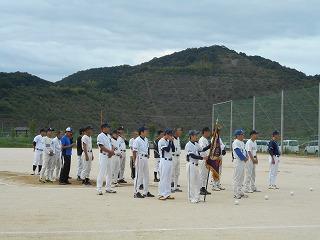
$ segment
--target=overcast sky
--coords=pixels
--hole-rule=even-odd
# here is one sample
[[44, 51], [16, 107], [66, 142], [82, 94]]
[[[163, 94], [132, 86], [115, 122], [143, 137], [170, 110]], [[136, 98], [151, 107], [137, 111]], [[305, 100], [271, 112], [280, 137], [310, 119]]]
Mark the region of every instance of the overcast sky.
[[320, 74], [320, 1], [316, 0], [215, 0], [176, 1], [170, 0], [143, 1], [135, 0], [31, 0], [0, 0], [0, 71], [8, 72], [19, 71], [25, 71], [51, 81], [56, 81], [77, 71], [95, 67], [112, 66], [126, 64], [134, 65], [186, 48], [208, 46], [217, 44], [252, 55], [259, 55], [279, 62], [283, 65], [297, 69], [309, 75]]

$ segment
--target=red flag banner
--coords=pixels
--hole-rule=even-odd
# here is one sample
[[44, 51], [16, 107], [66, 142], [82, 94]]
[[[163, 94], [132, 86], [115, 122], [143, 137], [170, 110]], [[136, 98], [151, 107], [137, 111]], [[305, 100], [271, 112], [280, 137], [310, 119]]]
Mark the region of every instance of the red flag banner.
[[206, 162], [206, 166], [212, 174], [214, 180], [217, 181], [218, 181], [220, 177], [219, 172], [220, 165], [222, 164], [221, 149], [220, 141], [219, 132], [218, 126], [216, 124], [211, 144], [211, 146], [208, 160]]

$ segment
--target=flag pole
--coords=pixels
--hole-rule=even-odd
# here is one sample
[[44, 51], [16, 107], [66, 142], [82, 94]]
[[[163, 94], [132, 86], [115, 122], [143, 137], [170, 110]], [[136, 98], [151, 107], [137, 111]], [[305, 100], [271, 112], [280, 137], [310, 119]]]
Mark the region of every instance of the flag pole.
[[[216, 121], [216, 122], [213, 127], [214, 129], [213, 137], [211, 143], [211, 145], [209, 153], [209, 157], [211, 156], [214, 146], [215, 139], [218, 129], [218, 117]], [[206, 183], [205, 193], [204, 198], [204, 203], [206, 200], [207, 193], [208, 183], [210, 172], [209, 168], [208, 171]]]

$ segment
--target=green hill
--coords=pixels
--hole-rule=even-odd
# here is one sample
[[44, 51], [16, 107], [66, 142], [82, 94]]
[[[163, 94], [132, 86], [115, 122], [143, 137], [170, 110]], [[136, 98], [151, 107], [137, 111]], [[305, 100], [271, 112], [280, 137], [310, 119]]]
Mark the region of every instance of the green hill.
[[16, 126], [27, 126], [31, 124], [37, 127], [49, 125], [58, 128], [63, 128], [69, 124], [76, 128], [88, 124], [98, 127], [100, 123], [100, 111], [103, 110], [103, 117], [114, 125], [123, 124], [131, 130], [142, 124], [147, 124], [153, 128], [182, 126], [186, 128], [200, 128], [211, 123], [211, 113], [212, 103], [233, 99], [247, 99], [254, 95], [258, 96], [267, 95], [285, 89], [293, 89], [314, 86], [320, 81], [319, 75], [312, 77], [296, 70], [285, 67], [276, 62], [257, 56], [248, 56], [243, 53], [238, 53], [223, 46], [210, 46], [212, 47], [195, 48], [189, 49], [149, 61], [136, 66], [124, 66], [97, 68], [77, 72], [55, 83], [49, 82], [26, 73], [0, 73], [0, 84], [1, 88], [0, 111], [1, 120], [7, 129]]

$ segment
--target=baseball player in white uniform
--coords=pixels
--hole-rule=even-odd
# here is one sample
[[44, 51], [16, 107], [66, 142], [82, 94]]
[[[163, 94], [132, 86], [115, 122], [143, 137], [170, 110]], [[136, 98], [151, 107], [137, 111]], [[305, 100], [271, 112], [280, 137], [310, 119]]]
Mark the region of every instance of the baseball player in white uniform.
[[254, 130], [253, 129], [250, 133], [250, 138], [246, 143], [245, 147], [248, 155], [248, 160], [245, 165], [245, 171], [244, 192], [247, 193], [259, 192], [256, 187], [255, 183], [256, 169], [256, 165], [258, 164], [257, 151], [257, 145], [256, 141], [258, 136], [258, 132]]
[[159, 168], [160, 172], [160, 181], [158, 186], [159, 190], [159, 198], [157, 199], [162, 200], [173, 199], [175, 198], [171, 195], [171, 191], [172, 169], [172, 154], [175, 150], [175, 147], [173, 141], [173, 132], [171, 129], [167, 129], [166, 128], [164, 137], [159, 140], [158, 145], [158, 149], [160, 156], [160, 164]]
[[118, 178], [120, 170], [120, 159], [121, 153], [118, 138], [118, 132], [119, 131], [115, 130], [113, 131], [112, 132], [111, 141], [114, 151], [115, 154], [113, 156], [111, 160], [112, 164], [112, 182], [114, 186], [117, 186], [118, 184]]
[[[160, 164], [160, 155], [158, 151], [158, 143], [160, 139], [164, 136], [164, 131], [160, 130], [157, 133], [157, 137], [154, 141], [154, 157], [155, 161], [154, 166], [154, 182], [159, 182], [160, 180], [159, 178], [160, 178], [159, 166]], [[158, 175], [159, 177], [158, 179]]]
[[134, 179], [135, 177], [135, 169], [133, 157], [133, 149], [132, 149], [134, 141], [139, 135], [137, 131], [135, 131], [132, 133], [132, 137], [129, 141], [129, 146], [131, 155], [130, 158], [130, 162], [131, 174], [131, 178]]
[[[210, 195], [211, 193], [206, 190], [207, 180], [209, 170], [207, 169], [205, 161], [199, 161], [199, 165], [200, 181], [200, 188], [201, 186], [200, 193], [202, 195]], [[210, 141], [209, 140], [211, 135], [211, 131], [210, 128], [206, 127], [202, 129], [202, 135], [199, 140], [199, 146], [202, 148], [204, 148], [210, 145]], [[202, 152], [199, 154], [203, 157], [208, 157], [209, 155], [209, 150], [210, 152], [209, 148], [208, 150]]]
[[53, 181], [52, 176], [50, 176], [53, 163], [54, 163], [55, 157], [55, 150], [53, 142], [52, 133], [54, 131], [52, 128], [48, 128], [46, 135], [43, 139], [44, 144], [43, 157], [43, 165], [41, 170], [40, 175], [39, 181], [43, 183], [48, 182], [52, 183]]
[[280, 188], [276, 185], [277, 174], [278, 176], [278, 170], [280, 159], [280, 151], [278, 143], [278, 141], [280, 137], [280, 133], [276, 130], [272, 133], [272, 138], [268, 145], [269, 159], [270, 168], [269, 171], [269, 189], [273, 189], [275, 190]]
[[33, 166], [33, 170], [31, 175], [35, 175], [36, 168], [38, 167], [38, 173], [39, 175], [42, 167], [43, 159], [43, 154], [44, 146], [43, 137], [46, 136], [46, 131], [45, 129], [41, 129], [40, 132], [40, 134], [36, 136], [35, 137], [33, 141], [33, 149], [34, 153]]
[[117, 140], [119, 143], [119, 149], [121, 154], [120, 157], [120, 170], [119, 174], [118, 183], [127, 183], [127, 181], [125, 181], [124, 176], [126, 161], [126, 146], [128, 143], [124, 135], [124, 127], [122, 126], [121, 125], [118, 129], [118, 133], [119, 135]]
[[233, 176], [234, 192], [234, 198], [239, 199], [243, 197], [245, 197], [243, 198], [249, 197], [243, 193], [242, 188], [244, 181], [244, 176], [245, 164], [248, 159], [247, 158], [246, 150], [245, 149], [245, 145], [243, 141], [244, 139], [244, 131], [240, 129], [241, 130], [236, 130], [234, 134], [236, 138], [233, 143], [232, 145], [234, 160], [234, 172]]
[[[61, 131], [57, 131], [56, 133], [56, 137], [52, 140], [53, 142], [54, 147], [55, 151], [54, 159], [51, 170], [51, 176], [53, 176], [53, 180], [58, 180], [60, 175], [60, 172], [62, 164], [62, 156], [61, 141], [62, 133]], [[54, 173], [55, 171], [55, 175]]]
[[94, 159], [92, 148], [92, 139], [93, 129], [91, 126], [87, 126], [84, 130], [84, 134], [81, 139], [82, 145], [82, 149], [83, 151], [82, 156], [83, 162], [83, 166], [81, 174], [82, 184], [87, 185], [91, 185], [91, 183], [89, 177], [90, 175], [92, 162]]
[[180, 161], [181, 149], [180, 138], [182, 134], [182, 128], [177, 128], [176, 130], [175, 128], [174, 134], [173, 143], [175, 147], [175, 151], [172, 154], [172, 174], [171, 191], [174, 192], [182, 192], [182, 190], [177, 187], [179, 187], [178, 182], [180, 174]]
[[186, 144], [185, 148], [187, 161], [186, 168], [187, 173], [188, 193], [188, 200], [192, 203], [198, 203], [200, 200], [200, 182], [199, 169], [198, 164], [199, 166], [199, 160], [207, 160], [209, 156], [203, 156], [205, 157], [200, 156], [200, 152], [204, 152], [208, 150], [211, 146], [210, 144], [203, 148], [199, 145], [198, 140], [198, 136], [199, 132], [195, 130], [191, 130], [190, 129], [189, 134], [190, 141]]
[[99, 171], [97, 179], [97, 187], [98, 195], [103, 195], [102, 191], [103, 183], [103, 179], [106, 175], [106, 193], [115, 193], [117, 192], [111, 189], [112, 175], [112, 164], [111, 159], [114, 154], [114, 152], [111, 141], [110, 130], [110, 126], [106, 123], [101, 125], [101, 133], [98, 135], [97, 140], [97, 144], [99, 148], [100, 153], [99, 156]]
[[[135, 161], [135, 165], [136, 171], [134, 183], [134, 198], [135, 198], [155, 197], [149, 191], [149, 168], [148, 164], [149, 152], [149, 144], [147, 136], [148, 136], [149, 132], [147, 128], [146, 127], [142, 127], [138, 129], [139, 136], [134, 140], [133, 147], [133, 158]], [[143, 185], [143, 194], [140, 193], [139, 188], [141, 182]]]

